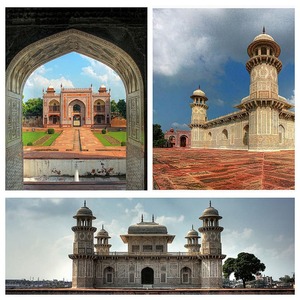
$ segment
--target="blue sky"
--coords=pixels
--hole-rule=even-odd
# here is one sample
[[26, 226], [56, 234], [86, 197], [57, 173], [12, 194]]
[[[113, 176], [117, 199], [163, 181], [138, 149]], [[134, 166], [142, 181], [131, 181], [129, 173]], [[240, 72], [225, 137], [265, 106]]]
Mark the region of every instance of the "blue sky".
[[169, 247], [170, 252], [186, 251], [184, 247], [186, 234], [193, 225], [196, 230], [201, 226], [200, 216], [209, 205], [209, 200], [223, 218], [219, 224], [225, 228], [222, 234], [222, 241], [223, 253], [230, 257], [236, 257], [238, 253], [243, 252], [253, 253], [266, 265], [266, 269], [263, 273], [276, 279], [285, 275], [292, 276], [295, 264], [294, 209], [294, 199], [290, 198], [158, 198], [104, 198], [100, 199], [78, 198], [6, 198], [6, 278], [21, 278], [60, 279], [71, 280], [71, 261], [67, 256], [72, 252], [73, 234], [71, 227], [75, 225], [74, 216], [85, 200], [96, 218], [93, 224], [99, 230], [103, 224], [110, 235], [111, 251], [127, 251], [127, 245], [122, 242], [119, 235], [127, 233], [128, 226], [140, 222], [141, 214], [144, 214], [144, 221], [150, 221], [153, 213], [157, 222], [166, 226], [169, 234], [176, 235], [174, 242]]
[[190, 96], [200, 86], [208, 98], [208, 120], [236, 111], [234, 105], [240, 103], [241, 99], [249, 94], [249, 86], [250, 78], [245, 66], [248, 59], [247, 47], [258, 34], [262, 33], [263, 25], [266, 29], [266, 33], [271, 35], [281, 47], [281, 53], [280, 57], [283, 67], [279, 76], [279, 94], [294, 104], [295, 81], [294, 76], [295, 65], [294, 36], [294, 9], [283, 8], [279, 9], [270, 8], [266, 9], [239, 8], [229, 9], [184, 8], [174, 9], [168, 8], [164, 9], [154, 9], [153, 14], [153, 123], [161, 124], [163, 131], [171, 128], [178, 129], [187, 129], [191, 119]]
[[64, 55], [45, 64], [36, 69], [27, 80], [24, 89], [24, 102], [31, 98], [42, 98], [42, 89], [46, 90], [49, 85], [52, 85], [55, 89], [57, 93], [59, 93], [61, 84], [66, 88], [89, 88], [92, 84], [95, 94], [103, 83], [108, 89], [111, 89], [111, 99], [118, 101], [121, 99], [126, 99], [125, 90], [123, 83], [118, 74], [109, 67], [93, 59], [75, 52], [71, 52], [71, 53]]

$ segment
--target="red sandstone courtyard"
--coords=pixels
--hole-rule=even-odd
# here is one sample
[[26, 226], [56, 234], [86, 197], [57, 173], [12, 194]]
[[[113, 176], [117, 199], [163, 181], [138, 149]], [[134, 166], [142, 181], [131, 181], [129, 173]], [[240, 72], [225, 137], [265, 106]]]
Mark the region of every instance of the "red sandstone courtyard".
[[175, 148], [153, 148], [153, 175], [154, 189], [159, 190], [291, 190], [295, 188], [295, 174], [294, 151], [262, 152], [252, 152], [233, 150], [226, 150]]

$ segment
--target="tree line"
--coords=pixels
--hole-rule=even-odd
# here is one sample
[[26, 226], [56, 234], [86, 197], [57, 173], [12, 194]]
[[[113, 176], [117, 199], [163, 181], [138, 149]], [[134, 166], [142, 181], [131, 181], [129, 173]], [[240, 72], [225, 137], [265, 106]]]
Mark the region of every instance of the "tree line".
[[[42, 117], [43, 115], [43, 99], [39, 98], [30, 98], [32, 99], [28, 99], [25, 103], [23, 100], [23, 116], [26, 117]], [[126, 103], [124, 99], [120, 99], [117, 103], [115, 100], [111, 100], [111, 112], [118, 116], [120, 116], [126, 119]]]

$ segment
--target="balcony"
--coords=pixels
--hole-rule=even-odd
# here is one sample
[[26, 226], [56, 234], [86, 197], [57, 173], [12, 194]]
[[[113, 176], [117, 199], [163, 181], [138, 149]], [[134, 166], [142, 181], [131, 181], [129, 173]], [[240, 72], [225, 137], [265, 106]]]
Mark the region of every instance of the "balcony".
[[105, 113], [105, 106], [94, 106], [94, 113]]

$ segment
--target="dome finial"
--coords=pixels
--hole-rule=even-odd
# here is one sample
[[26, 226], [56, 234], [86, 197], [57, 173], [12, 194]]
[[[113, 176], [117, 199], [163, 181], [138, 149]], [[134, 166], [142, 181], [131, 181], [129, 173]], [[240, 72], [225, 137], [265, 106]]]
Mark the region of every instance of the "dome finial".
[[199, 85], [199, 91], [200, 89], [200, 83]]
[[194, 230], [193, 223], [192, 225], [192, 230]]
[[263, 26], [263, 32], [261, 33], [265, 34], [265, 26]]
[[141, 222], [143, 222], [143, 213], [141, 216]]
[[154, 222], [154, 214], [152, 214], [152, 222]]
[[102, 223], [102, 231], [104, 229], [104, 225]]
[[86, 200], [84, 200], [84, 207], [86, 207]]
[[209, 201], [209, 207], [211, 207], [211, 201]]

